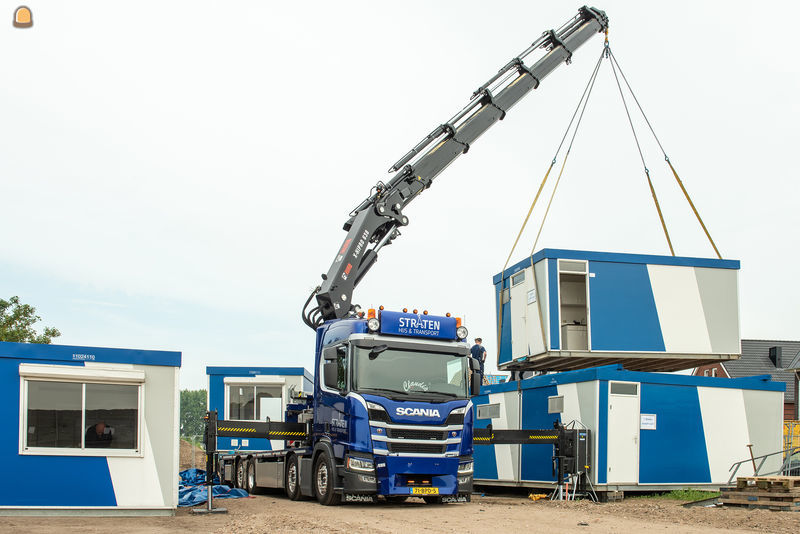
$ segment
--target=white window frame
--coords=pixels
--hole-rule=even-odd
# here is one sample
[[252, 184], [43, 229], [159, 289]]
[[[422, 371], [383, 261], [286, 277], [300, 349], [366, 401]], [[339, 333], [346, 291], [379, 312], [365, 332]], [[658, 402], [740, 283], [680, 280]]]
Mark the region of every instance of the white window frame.
[[287, 401], [287, 388], [285, 387], [286, 381], [284, 377], [262, 376], [257, 375], [252, 377], [225, 377], [223, 381], [224, 385], [224, 420], [249, 421], [260, 421], [255, 419], [231, 419], [230, 414], [230, 387], [280, 386], [281, 394], [281, 413], [285, 413]]
[[[52, 456], [110, 457], [143, 457], [144, 401], [144, 388], [145, 376], [144, 371], [101, 366], [89, 368], [81, 366], [69, 366], [21, 363], [19, 367], [20, 383], [19, 422], [19, 455]], [[27, 415], [28, 381], [70, 382], [82, 384], [81, 428], [82, 434], [81, 441], [83, 448], [49, 447], [27, 447], [28, 424]], [[84, 438], [85, 430], [85, 387], [86, 383], [110, 385], [138, 385], [137, 422], [137, 441], [135, 449], [85, 448]]]

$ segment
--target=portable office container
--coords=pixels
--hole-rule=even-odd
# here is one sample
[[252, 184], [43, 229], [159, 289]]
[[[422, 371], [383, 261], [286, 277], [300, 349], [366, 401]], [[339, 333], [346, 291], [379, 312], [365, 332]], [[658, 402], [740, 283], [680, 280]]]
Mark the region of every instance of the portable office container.
[[[302, 367], [207, 367], [208, 383], [208, 409], [218, 411], [218, 419], [252, 421], [284, 421], [286, 408], [294, 396], [313, 393], [313, 376]], [[250, 450], [275, 450], [284, 448], [283, 440], [269, 440], [265, 438], [237, 438], [219, 437], [216, 447], [221, 451]]]
[[0, 514], [32, 514], [73, 513], [105, 515], [118, 514], [170, 515], [174, 513], [178, 503], [179, 370], [182, 354], [174, 352], [0, 342], [0, 405], [6, 425], [0, 435], [0, 455], [3, 459], [6, 482], [0, 489]]
[[740, 350], [738, 302], [738, 261], [680, 257], [544, 249], [494, 276], [499, 337], [498, 366], [501, 370], [567, 370], [619, 363], [631, 370], [652, 371], [671, 371], [690, 368], [706, 363], [738, 358]]
[[[782, 450], [782, 408], [784, 384], [770, 381], [768, 376], [731, 379], [625, 371], [620, 364], [589, 369], [543, 375], [520, 381], [482, 387], [481, 395], [473, 398], [475, 428], [514, 429], [552, 428], [554, 422], [588, 428], [591, 432], [591, 454], [587, 474], [596, 491], [621, 490], [646, 491], [689, 487], [716, 488], [729, 480], [731, 464], [750, 458], [749, 443], [755, 457]], [[552, 470], [552, 444], [498, 445], [475, 447], [475, 484], [551, 487], [555, 480]], [[761, 472], [778, 469], [782, 460], [779, 455], [767, 460]], [[752, 465], [748, 462], [739, 469], [738, 476], [753, 475]]]

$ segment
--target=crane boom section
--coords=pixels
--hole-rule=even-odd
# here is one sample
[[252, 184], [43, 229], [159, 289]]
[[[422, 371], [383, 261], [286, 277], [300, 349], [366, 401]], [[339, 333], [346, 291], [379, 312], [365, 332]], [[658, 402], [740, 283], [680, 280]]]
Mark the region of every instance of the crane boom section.
[[[434, 178], [460, 155], [468, 151], [471, 145], [528, 93], [539, 86], [543, 79], [563, 62], [569, 63], [573, 52], [597, 33], [607, 31], [608, 19], [603, 11], [583, 6], [575, 17], [557, 30], [547, 31], [520, 55], [514, 58], [474, 92], [468, 104], [449, 120], [436, 128], [395, 163], [388, 171], [395, 174], [385, 183], [381, 181], [376, 184], [369, 196], [354, 209], [344, 225], [347, 235], [323, 282], [316, 292], [317, 307], [303, 317], [312, 328], [324, 321], [346, 317], [353, 310], [352, 299], [353, 290], [377, 259], [378, 251], [400, 235], [399, 229], [409, 223], [403, 212], [404, 207], [432, 183]], [[529, 66], [524, 62], [535, 50], [544, 50], [544, 54]]]

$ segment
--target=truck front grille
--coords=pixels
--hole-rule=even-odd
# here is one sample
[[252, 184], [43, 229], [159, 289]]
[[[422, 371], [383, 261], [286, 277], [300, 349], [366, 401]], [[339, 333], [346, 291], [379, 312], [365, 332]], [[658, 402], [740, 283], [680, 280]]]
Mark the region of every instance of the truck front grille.
[[414, 453], [437, 454], [444, 454], [446, 451], [446, 445], [422, 444], [388, 442], [387, 444], [389, 453]]
[[442, 440], [447, 438], [447, 431], [431, 430], [422, 430], [391, 428], [387, 428], [387, 436], [390, 438], [424, 440]]

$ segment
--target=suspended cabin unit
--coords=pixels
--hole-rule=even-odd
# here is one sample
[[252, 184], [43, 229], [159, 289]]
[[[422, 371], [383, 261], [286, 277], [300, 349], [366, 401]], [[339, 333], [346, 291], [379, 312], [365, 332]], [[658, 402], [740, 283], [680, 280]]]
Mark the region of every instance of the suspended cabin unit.
[[544, 249], [494, 276], [499, 337], [498, 366], [500, 370], [540, 371], [562, 371], [611, 364], [622, 364], [627, 370], [664, 372], [691, 368], [702, 364], [740, 358], [738, 279], [739, 261], [684, 257]]

